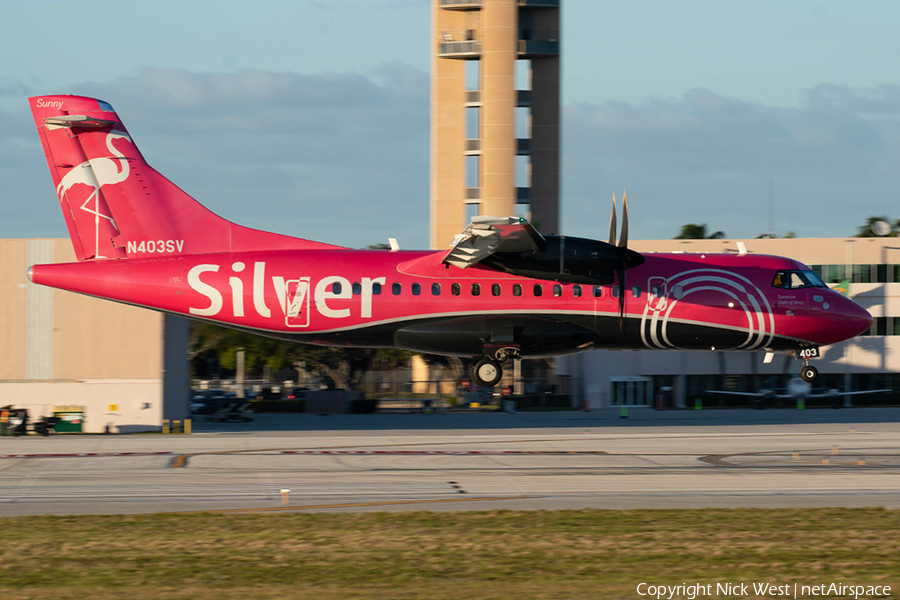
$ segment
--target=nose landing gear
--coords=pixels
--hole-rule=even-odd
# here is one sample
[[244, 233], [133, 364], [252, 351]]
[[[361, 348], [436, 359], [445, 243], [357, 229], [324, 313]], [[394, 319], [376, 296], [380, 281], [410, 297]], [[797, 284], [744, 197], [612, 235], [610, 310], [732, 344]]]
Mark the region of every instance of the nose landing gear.
[[796, 358], [803, 359], [804, 365], [800, 371], [800, 378], [807, 383], [812, 383], [818, 378], [818, 370], [809, 364], [809, 359], [811, 358], [820, 356], [819, 348], [815, 346], [811, 347], [803, 348], [797, 351]]
[[817, 378], [818, 374], [818, 370], [813, 366], [807, 364], [801, 368], [800, 373], [800, 378], [804, 381], [808, 383], [813, 383]]

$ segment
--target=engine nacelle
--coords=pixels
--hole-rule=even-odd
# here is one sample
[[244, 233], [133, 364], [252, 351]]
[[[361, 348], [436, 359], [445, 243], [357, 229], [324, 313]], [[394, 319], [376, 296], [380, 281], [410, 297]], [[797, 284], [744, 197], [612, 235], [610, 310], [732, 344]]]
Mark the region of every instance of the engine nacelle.
[[544, 248], [532, 251], [509, 253], [496, 253], [484, 259], [482, 263], [512, 274], [563, 282], [599, 285], [614, 284], [616, 269], [636, 267], [644, 262], [644, 256], [634, 251], [618, 247], [602, 241], [582, 238], [548, 235], [545, 240]]

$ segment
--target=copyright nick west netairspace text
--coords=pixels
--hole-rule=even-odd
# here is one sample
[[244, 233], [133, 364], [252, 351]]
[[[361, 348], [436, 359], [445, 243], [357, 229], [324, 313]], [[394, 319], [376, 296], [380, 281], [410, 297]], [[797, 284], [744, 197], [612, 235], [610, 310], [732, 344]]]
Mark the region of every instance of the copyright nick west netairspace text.
[[640, 582], [636, 589], [638, 596], [663, 600], [672, 600], [676, 598], [685, 598], [689, 600], [706, 597], [733, 597], [764, 596], [778, 598], [837, 597], [856, 599], [876, 597], [888, 597], [891, 593], [891, 586], [850, 584], [838, 582], [804, 584], [796, 582], [783, 584], [767, 582], [744, 582], [736, 583], [724, 582], [704, 584], [700, 583], [669, 585]]

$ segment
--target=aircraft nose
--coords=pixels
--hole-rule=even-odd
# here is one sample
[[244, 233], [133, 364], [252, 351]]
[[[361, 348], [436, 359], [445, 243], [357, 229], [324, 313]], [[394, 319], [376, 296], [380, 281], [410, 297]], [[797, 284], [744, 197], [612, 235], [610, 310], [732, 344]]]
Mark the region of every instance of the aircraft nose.
[[836, 337], [840, 336], [840, 341], [854, 337], [861, 334], [870, 328], [873, 322], [873, 318], [867, 310], [854, 301], [834, 291], [835, 296], [833, 300], [834, 308], [834, 313], [836, 317], [832, 332]]

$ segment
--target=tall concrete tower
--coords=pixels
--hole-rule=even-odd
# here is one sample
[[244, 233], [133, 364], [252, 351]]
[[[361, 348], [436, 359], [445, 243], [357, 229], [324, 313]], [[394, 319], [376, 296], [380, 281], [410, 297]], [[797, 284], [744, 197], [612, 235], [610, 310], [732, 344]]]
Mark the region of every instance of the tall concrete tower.
[[445, 248], [474, 215], [510, 216], [519, 214], [533, 221], [543, 233], [559, 233], [560, 0], [433, 0], [433, 29], [431, 119], [431, 247]]

